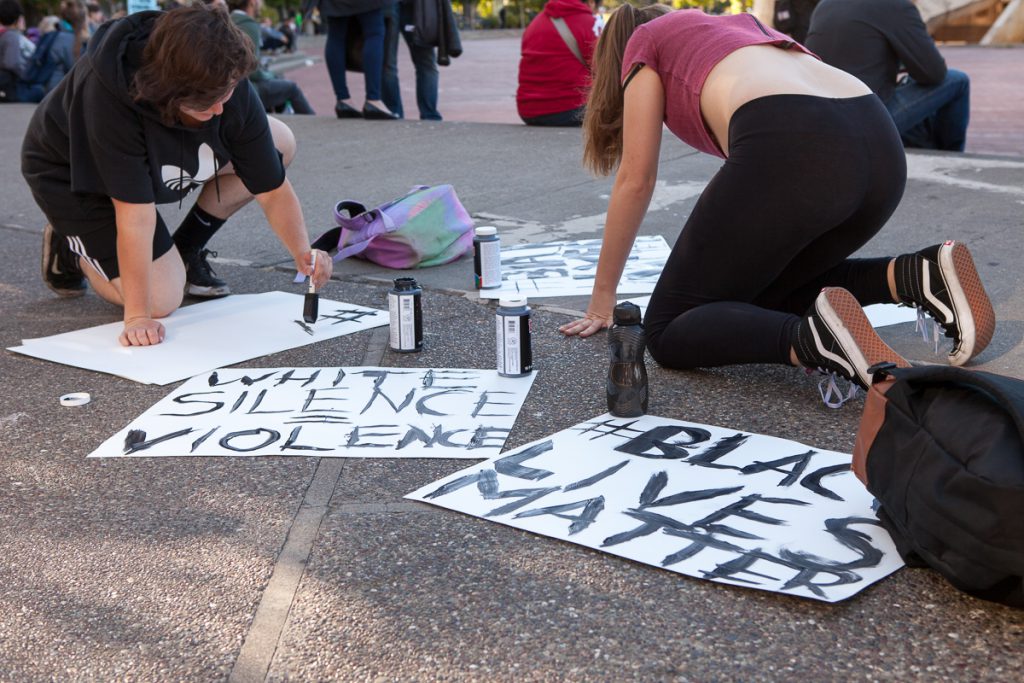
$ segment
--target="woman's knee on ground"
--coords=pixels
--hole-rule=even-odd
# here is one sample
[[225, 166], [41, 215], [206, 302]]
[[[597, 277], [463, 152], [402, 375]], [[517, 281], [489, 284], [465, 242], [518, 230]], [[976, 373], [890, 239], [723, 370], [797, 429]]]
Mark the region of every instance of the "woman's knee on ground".
[[294, 135], [290, 128], [284, 123], [275, 117], [268, 116], [268, 121], [275, 147], [281, 154], [284, 165], [289, 166], [295, 155], [297, 146]]
[[661, 367], [678, 370], [688, 370], [700, 367], [698, 363], [688, 360], [692, 357], [685, 344], [679, 344], [677, 340], [670, 339], [671, 335], [664, 335], [668, 326], [664, 325], [645, 329], [645, 341], [647, 349], [651, 356]]

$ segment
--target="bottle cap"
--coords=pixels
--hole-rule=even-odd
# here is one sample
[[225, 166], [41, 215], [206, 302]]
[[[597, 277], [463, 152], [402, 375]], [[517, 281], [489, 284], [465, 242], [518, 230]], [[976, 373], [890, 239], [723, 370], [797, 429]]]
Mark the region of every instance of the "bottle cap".
[[475, 228], [475, 234], [478, 236], [490, 236], [495, 235], [497, 231], [496, 227], [490, 226], [483, 226]]
[[519, 308], [527, 306], [527, 298], [509, 298], [507, 299], [499, 299], [498, 307], [509, 308]]
[[415, 279], [410, 277], [403, 277], [394, 279], [394, 285], [397, 290], [412, 290], [417, 288], [418, 286]]
[[614, 325], [636, 325], [641, 323], [641, 314], [640, 309], [636, 304], [626, 301], [615, 306], [613, 314]]

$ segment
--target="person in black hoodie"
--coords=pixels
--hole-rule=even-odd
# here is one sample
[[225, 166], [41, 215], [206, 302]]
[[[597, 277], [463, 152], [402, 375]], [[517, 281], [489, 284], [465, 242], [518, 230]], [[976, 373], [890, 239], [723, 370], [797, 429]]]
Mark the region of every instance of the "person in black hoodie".
[[[163, 12], [141, 12], [101, 26], [90, 41], [88, 52], [37, 109], [29, 125], [22, 147], [22, 172], [48, 222], [43, 234], [43, 277], [48, 287], [65, 298], [84, 294], [87, 279], [99, 296], [124, 308], [123, 346], [161, 343], [165, 329], [159, 320], [179, 308], [184, 293], [206, 297], [227, 295], [229, 289], [208, 267], [206, 243], [228, 218], [255, 197], [301, 274], [311, 275], [318, 287], [331, 276], [331, 259], [321, 252], [313, 263], [309, 238], [297, 197], [284, 172], [295, 151], [295, 139], [285, 124], [267, 116], [246, 76], [256, 65], [247, 37], [232, 23], [223, 8], [199, 4]], [[178, 202], [199, 186], [199, 196], [172, 238], [155, 205]]]

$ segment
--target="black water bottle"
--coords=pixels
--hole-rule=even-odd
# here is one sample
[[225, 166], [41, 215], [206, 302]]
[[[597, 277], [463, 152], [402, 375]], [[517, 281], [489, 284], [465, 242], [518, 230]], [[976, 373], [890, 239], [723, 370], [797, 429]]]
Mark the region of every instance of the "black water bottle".
[[613, 317], [613, 325], [609, 332], [609, 351], [610, 363], [607, 384], [607, 400], [609, 412], [616, 417], [636, 417], [646, 414], [648, 406], [648, 381], [644, 360], [645, 340], [639, 307], [632, 303], [626, 302], [615, 306]]

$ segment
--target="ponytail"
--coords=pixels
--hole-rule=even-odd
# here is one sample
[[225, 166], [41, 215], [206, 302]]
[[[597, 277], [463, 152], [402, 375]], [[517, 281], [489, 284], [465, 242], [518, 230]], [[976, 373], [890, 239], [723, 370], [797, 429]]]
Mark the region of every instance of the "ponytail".
[[592, 66], [592, 80], [583, 125], [584, 142], [583, 165], [597, 175], [608, 175], [618, 166], [622, 155], [622, 142], [623, 88], [621, 79], [622, 59], [627, 44], [636, 27], [673, 10], [665, 5], [652, 5], [638, 9], [627, 3], [612, 12], [595, 48]]

